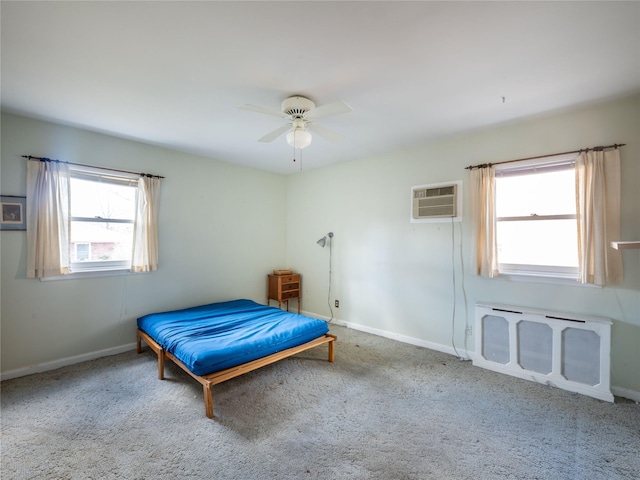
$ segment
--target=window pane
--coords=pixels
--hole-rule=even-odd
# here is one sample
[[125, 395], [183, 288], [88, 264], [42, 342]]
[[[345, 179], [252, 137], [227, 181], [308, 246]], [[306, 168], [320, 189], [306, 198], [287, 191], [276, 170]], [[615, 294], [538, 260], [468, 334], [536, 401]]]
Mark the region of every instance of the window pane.
[[105, 218], [134, 220], [136, 188], [132, 186], [86, 180], [71, 177], [71, 215], [75, 217], [80, 217], [93, 218], [98, 217]]
[[568, 220], [542, 220], [497, 222], [498, 254], [498, 263], [578, 267], [576, 219]]
[[513, 176], [496, 177], [496, 217], [530, 216], [533, 214], [546, 215], [575, 214], [575, 176], [573, 169], [544, 173]]
[[75, 257], [76, 261], [85, 261], [90, 260], [90, 245], [92, 244], [86, 243], [75, 243]]
[[131, 257], [133, 236], [133, 224], [128, 224], [101, 222], [81, 222], [71, 221], [71, 262], [89, 261], [93, 262], [106, 261], [130, 261]]

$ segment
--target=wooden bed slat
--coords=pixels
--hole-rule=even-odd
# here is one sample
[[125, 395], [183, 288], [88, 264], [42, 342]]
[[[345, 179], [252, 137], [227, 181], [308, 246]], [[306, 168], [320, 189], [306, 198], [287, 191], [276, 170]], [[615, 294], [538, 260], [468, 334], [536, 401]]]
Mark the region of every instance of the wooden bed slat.
[[335, 358], [334, 342], [338, 339], [335, 335], [327, 334], [301, 345], [294, 347], [230, 368], [202, 376], [195, 375], [178, 359], [173, 355], [165, 350], [148, 335], [140, 330], [137, 330], [137, 352], [141, 354], [142, 348], [141, 341], [145, 342], [158, 356], [158, 376], [160, 380], [164, 379], [164, 358], [170, 359], [203, 386], [205, 409], [207, 417], [214, 418], [212, 389], [213, 385], [218, 384], [299, 353], [324, 344], [328, 344], [328, 362], [334, 362]]

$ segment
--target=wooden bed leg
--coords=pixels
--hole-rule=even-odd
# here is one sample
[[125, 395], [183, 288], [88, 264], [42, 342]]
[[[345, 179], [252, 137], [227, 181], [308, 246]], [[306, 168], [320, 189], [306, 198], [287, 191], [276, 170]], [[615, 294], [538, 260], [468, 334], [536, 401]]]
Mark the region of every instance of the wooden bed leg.
[[141, 337], [138, 335], [136, 336], [137, 344], [137, 352], [139, 355], [142, 351], [141, 341]]
[[328, 361], [332, 363], [334, 362], [335, 356], [335, 348], [334, 350], [335, 338], [334, 340], [329, 342], [328, 345]]
[[214, 418], [213, 408], [212, 389], [212, 384], [203, 384], [203, 389], [205, 406], [206, 416], [209, 418]]
[[164, 353], [164, 349], [161, 349], [158, 353], [158, 377], [160, 380], [164, 380], [164, 361], [165, 357]]

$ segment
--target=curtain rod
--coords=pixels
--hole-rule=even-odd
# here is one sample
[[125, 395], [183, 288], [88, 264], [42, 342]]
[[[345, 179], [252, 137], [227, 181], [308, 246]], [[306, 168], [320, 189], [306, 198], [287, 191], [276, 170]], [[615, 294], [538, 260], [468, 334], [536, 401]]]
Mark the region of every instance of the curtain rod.
[[492, 163], [481, 164], [465, 167], [465, 169], [471, 170], [477, 168], [481, 168], [490, 167], [496, 165], [517, 162], [542, 158], [578, 153], [593, 151], [602, 151], [606, 149], [617, 148], [625, 146], [627, 144], [612, 144], [614, 145], [603, 146], [599, 146], [577, 150], [559, 153], [550, 154], [518, 159]]
[[26, 158], [29, 160], [36, 160], [48, 162], [56, 162], [67, 163], [65, 164], [94, 168], [104, 170], [137, 175], [161, 179], [166, 178], [163, 176], [149, 174], [116, 169], [103, 167], [98, 167], [91, 165], [84, 164], [58, 160], [51, 159], [44, 157], [37, 157], [29, 155], [22, 155], [22, 158]]

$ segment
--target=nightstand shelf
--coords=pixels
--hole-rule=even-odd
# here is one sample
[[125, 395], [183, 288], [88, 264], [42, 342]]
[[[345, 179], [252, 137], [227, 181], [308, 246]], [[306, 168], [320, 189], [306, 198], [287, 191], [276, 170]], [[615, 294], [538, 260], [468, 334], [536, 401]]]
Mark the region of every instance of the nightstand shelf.
[[301, 275], [292, 273], [293, 274], [277, 275], [268, 274], [268, 286], [267, 305], [269, 305], [271, 300], [275, 300], [278, 301], [278, 308], [281, 308], [282, 303], [286, 303], [288, 312], [289, 306], [289, 300], [293, 299], [297, 299], [298, 305], [298, 314], [301, 310]]

